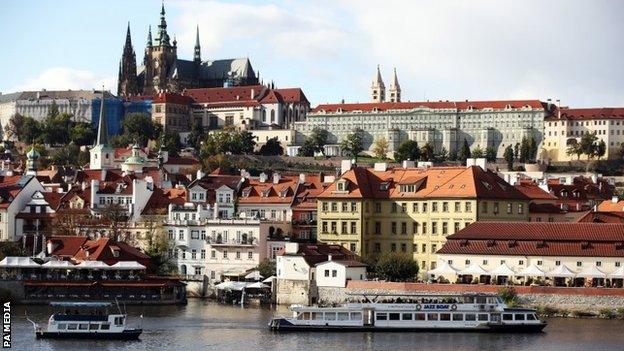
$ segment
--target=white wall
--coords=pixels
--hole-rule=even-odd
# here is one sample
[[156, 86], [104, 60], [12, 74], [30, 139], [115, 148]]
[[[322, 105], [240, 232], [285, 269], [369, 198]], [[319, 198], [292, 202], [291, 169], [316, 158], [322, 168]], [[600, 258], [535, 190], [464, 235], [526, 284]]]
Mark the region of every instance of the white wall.
[[366, 267], [347, 267], [344, 265], [334, 261], [329, 261], [318, 264], [316, 267], [316, 285], [319, 287], [346, 287], [347, 280], [361, 280], [366, 279]]

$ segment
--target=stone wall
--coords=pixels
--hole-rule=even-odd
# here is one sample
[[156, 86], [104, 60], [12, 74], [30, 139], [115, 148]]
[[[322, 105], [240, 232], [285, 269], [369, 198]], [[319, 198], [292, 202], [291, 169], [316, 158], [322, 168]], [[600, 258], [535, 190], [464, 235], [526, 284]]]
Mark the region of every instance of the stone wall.
[[[546, 306], [569, 311], [577, 311], [597, 313], [604, 308], [613, 309], [624, 308], [624, 289], [590, 288], [536, 287], [516, 286], [515, 288], [522, 305], [533, 307]], [[363, 281], [350, 281], [346, 288], [318, 287], [318, 298], [319, 304], [338, 304], [350, 301], [361, 299], [364, 294], [370, 297], [381, 294], [450, 294], [473, 293], [496, 293], [500, 287], [489, 285], [434, 284], [373, 282]]]
[[277, 286], [276, 293], [276, 300], [277, 304], [282, 304], [286, 305], [297, 304], [308, 305], [317, 301], [317, 288], [313, 284], [311, 285], [309, 281], [277, 279], [276, 282]]

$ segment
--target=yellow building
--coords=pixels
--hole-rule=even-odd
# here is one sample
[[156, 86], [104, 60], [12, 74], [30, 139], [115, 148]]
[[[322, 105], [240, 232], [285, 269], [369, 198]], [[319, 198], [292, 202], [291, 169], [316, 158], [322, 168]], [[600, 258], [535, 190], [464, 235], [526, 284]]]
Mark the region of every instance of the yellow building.
[[373, 257], [383, 252], [392, 251], [411, 253], [423, 271], [435, 267], [436, 258], [435, 253], [446, 241], [446, 236], [455, 233], [469, 224], [478, 220], [499, 221], [529, 221], [528, 209], [529, 199], [494, 173], [477, 166], [464, 167], [394, 168], [381, 171], [357, 167], [346, 172], [318, 196], [318, 240], [325, 243], [340, 244], [366, 258]]

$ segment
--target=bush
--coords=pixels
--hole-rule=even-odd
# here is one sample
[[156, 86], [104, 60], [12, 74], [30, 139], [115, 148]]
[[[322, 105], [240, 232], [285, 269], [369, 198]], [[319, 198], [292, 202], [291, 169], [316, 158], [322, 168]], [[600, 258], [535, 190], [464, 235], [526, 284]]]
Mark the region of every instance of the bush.
[[614, 310], [613, 310], [609, 308], [601, 308], [599, 312], [599, 316], [600, 318], [611, 319], [615, 318], [616, 315]]
[[505, 303], [509, 305], [513, 305], [514, 306], [518, 304], [518, 296], [517, 292], [514, 287], [509, 286], [505, 286], [498, 289], [498, 294]]
[[557, 314], [560, 312], [559, 309], [549, 306], [538, 306], [536, 310], [537, 310], [537, 313], [541, 316], [546, 316], [546, 317], [558, 315]]
[[616, 317], [619, 319], [624, 319], [624, 308], [620, 307], [616, 309]]
[[393, 252], [389, 252], [381, 255], [378, 259], [375, 265], [375, 272], [378, 278], [390, 281], [405, 282], [414, 281], [418, 273], [419, 269], [418, 265], [411, 256], [403, 253]]

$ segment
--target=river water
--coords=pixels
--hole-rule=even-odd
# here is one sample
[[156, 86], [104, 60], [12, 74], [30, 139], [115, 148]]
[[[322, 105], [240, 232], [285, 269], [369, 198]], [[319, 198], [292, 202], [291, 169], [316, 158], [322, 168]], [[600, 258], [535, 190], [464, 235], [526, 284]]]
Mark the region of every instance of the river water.
[[256, 350], [346, 351], [381, 350], [395, 351], [406, 350], [451, 350], [455, 351], [490, 350], [537, 350], [560, 351], [590, 350], [594, 351], [609, 350], [624, 350], [624, 321], [592, 319], [551, 319], [543, 334], [488, 334], [466, 333], [326, 333], [320, 332], [275, 334], [267, 330], [267, 324], [273, 313], [288, 314], [287, 309], [281, 308], [277, 311], [266, 308], [247, 308], [220, 305], [210, 301], [191, 299], [187, 306], [129, 307], [130, 323], [138, 322], [136, 317], [143, 314], [142, 324], [144, 331], [139, 341], [35, 340], [32, 325], [24, 318], [24, 308], [28, 309], [29, 316], [39, 322], [47, 320], [52, 311], [44, 306], [12, 306], [12, 348], [18, 350], [90, 350], [173, 350], [177, 351], [210, 350], [225, 350], [229, 351]]

